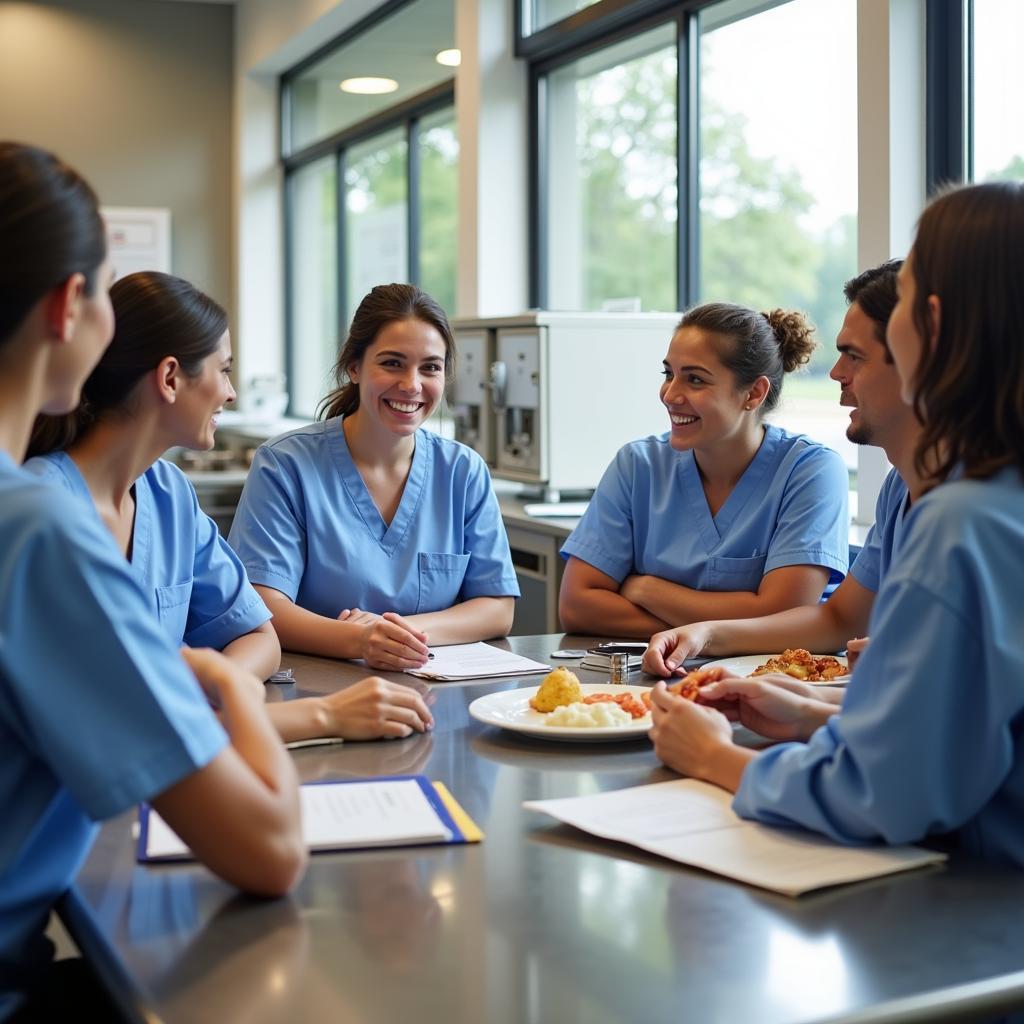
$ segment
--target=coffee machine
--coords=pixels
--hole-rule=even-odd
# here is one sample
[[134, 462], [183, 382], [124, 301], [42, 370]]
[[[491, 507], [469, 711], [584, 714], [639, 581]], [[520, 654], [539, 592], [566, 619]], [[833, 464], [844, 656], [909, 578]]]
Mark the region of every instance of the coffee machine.
[[494, 476], [531, 485], [549, 501], [592, 491], [617, 449], [628, 441], [668, 429], [667, 416], [658, 398], [660, 368], [679, 317], [675, 314], [569, 313], [535, 311], [516, 317], [459, 320], [453, 324], [457, 350], [456, 372], [449, 396], [457, 439], [477, 450], [491, 467]]

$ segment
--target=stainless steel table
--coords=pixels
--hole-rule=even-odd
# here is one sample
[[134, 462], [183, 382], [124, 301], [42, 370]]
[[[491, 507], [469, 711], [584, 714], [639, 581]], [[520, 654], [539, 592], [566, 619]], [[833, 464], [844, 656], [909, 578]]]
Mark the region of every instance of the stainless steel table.
[[[132, 1019], [205, 1024], [326, 1021], [497, 1022], [694, 1022], [921, 1021], [967, 1019], [1024, 1003], [1024, 874], [964, 862], [789, 900], [583, 835], [521, 809], [522, 800], [585, 793], [668, 779], [646, 740], [612, 744], [561, 744], [524, 738], [480, 726], [467, 715], [468, 704], [481, 693], [538, 682], [529, 678], [434, 686], [434, 734], [406, 740], [303, 749], [294, 754], [303, 780], [414, 772], [445, 782], [487, 834], [483, 844], [316, 855], [293, 898], [266, 902], [241, 896], [197, 866], [141, 866], [134, 863], [130, 814], [108, 822], [61, 910], [83, 950], [101, 969]], [[287, 655], [298, 685], [277, 688], [275, 699], [329, 691], [366, 673], [355, 665]], [[561, 646], [583, 646], [578, 637], [516, 637], [506, 643], [525, 655], [542, 658]]]

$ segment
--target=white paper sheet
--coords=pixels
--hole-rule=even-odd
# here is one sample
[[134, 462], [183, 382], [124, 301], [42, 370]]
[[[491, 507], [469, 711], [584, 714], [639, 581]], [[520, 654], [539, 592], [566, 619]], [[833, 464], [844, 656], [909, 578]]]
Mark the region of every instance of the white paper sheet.
[[[448, 840], [452, 835], [436, 812], [417, 781], [410, 780], [371, 780], [349, 783], [303, 785], [300, 789], [303, 834], [309, 850], [317, 850], [399, 845]], [[146, 856], [152, 859], [171, 859], [191, 856], [189, 850], [155, 810], [149, 809]]]
[[679, 780], [574, 798], [528, 802], [523, 805], [602, 838], [625, 842], [661, 856], [758, 886], [793, 896], [819, 888], [894, 873], [944, 861], [946, 855], [914, 847], [846, 847], [806, 831], [774, 828], [741, 819], [731, 808], [732, 796], [719, 788], [693, 780]]
[[551, 671], [550, 666], [492, 646], [482, 642], [446, 646], [431, 648], [434, 658], [420, 669], [409, 670], [408, 674], [428, 679], [455, 681], [467, 679], [525, 675]]

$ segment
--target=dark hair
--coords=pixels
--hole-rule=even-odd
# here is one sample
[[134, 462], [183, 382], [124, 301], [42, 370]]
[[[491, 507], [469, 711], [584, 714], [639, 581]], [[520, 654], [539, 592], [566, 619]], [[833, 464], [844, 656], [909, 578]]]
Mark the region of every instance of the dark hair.
[[844, 283], [844, 294], [849, 304], [856, 303], [875, 325], [876, 340], [883, 346], [886, 362], [893, 363], [886, 337], [887, 325], [897, 301], [896, 277], [903, 261], [899, 259], [892, 259], [878, 266], [869, 269]]
[[676, 328], [697, 327], [728, 341], [726, 345], [717, 345], [719, 358], [725, 367], [732, 372], [740, 389], [749, 387], [762, 375], [770, 380], [770, 390], [760, 408], [764, 414], [776, 407], [780, 396], [783, 376], [808, 362], [816, 346], [813, 336], [814, 328], [802, 313], [778, 309], [761, 313], [737, 305], [722, 303], [708, 303], [689, 310], [685, 313]]
[[86, 295], [93, 295], [97, 282], [97, 272], [106, 255], [106, 238], [95, 192], [75, 171], [44, 149], [11, 142], [0, 142], [0, 347], [10, 338], [35, 304], [51, 290], [76, 273], [84, 274]]
[[375, 286], [359, 303], [333, 371], [337, 386], [321, 402], [317, 412], [318, 417], [328, 418], [355, 413], [359, 406], [359, 386], [349, 378], [349, 367], [361, 360], [382, 329], [392, 322], [417, 319], [435, 328], [444, 340], [446, 349], [445, 370], [446, 380], [450, 381], [454, 372], [455, 350], [454, 338], [445, 312], [433, 298], [414, 285], [395, 283]]
[[[993, 182], [951, 190], [933, 201], [922, 214], [909, 260], [915, 287], [913, 319], [923, 347], [914, 385], [914, 410], [924, 426], [915, 456], [918, 472], [928, 469], [933, 480], [942, 480], [959, 464], [967, 477], [984, 478], [1011, 464], [1024, 471], [1024, 282], [1024, 182]], [[933, 328], [927, 299], [934, 294], [941, 303], [938, 332], [933, 345], [929, 340]]]
[[82, 399], [78, 409], [64, 416], [37, 416], [28, 451], [29, 457], [67, 448], [103, 414], [122, 407], [141, 378], [169, 356], [175, 357], [186, 375], [192, 377], [199, 374], [202, 361], [217, 350], [218, 344], [228, 325], [227, 315], [221, 306], [183, 279], [158, 272], [139, 272], [118, 280], [111, 288], [110, 295], [115, 317], [114, 338], [82, 388]]

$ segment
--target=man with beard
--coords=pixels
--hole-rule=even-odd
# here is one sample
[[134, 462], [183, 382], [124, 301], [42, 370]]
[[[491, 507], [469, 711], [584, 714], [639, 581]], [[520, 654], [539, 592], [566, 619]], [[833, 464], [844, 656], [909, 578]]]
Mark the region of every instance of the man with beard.
[[[849, 306], [836, 342], [839, 356], [829, 375], [841, 385], [840, 405], [851, 408], [847, 437], [854, 443], [880, 446], [895, 468], [886, 477], [878, 497], [875, 522], [849, 572], [835, 593], [823, 604], [793, 608], [766, 617], [694, 623], [654, 634], [644, 658], [644, 670], [662, 676], [672, 675], [687, 657], [758, 653], [799, 647], [821, 652], [847, 649], [852, 660], [867, 641], [855, 639], [866, 634], [874, 599], [898, 545], [905, 514], [921, 485], [914, 467], [914, 453], [920, 427], [911, 408], [901, 400], [899, 379], [886, 343], [886, 326], [897, 300], [896, 276], [902, 261], [893, 260], [866, 271], [845, 284], [844, 290]], [[813, 689], [817, 698], [841, 701], [843, 692]], [[801, 689], [801, 684], [792, 681], [786, 685]]]

